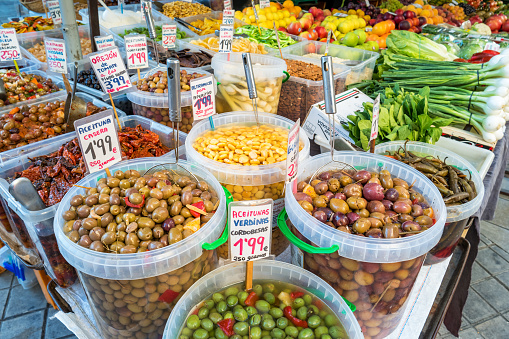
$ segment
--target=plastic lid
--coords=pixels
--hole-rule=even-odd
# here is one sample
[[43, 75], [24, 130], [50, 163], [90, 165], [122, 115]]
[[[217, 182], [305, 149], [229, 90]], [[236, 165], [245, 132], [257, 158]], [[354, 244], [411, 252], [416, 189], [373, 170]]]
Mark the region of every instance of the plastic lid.
[[[256, 54], [251, 53], [251, 60], [254, 74], [257, 81], [261, 81], [264, 79], [269, 79], [278, 78], [284, 76], [283, 71], [287, 71], [287, 66], [284, 60], [272, 56]], [[217, 53], [212, 57], [211, 65], [215, 73], [228, 74], [243, 77], [245, 77], [245, 74], [242, 59], [242, 53]]]
[[[253, 262], [253, 280], [269, 280], [293, 284], [309, 291], [326, 303], [340, 320], [346, 331], [347, 337], [351, 339], [359, 339], [364, 338], [357, 320], [347, 304], [331, 286], [314, 274], [302, 268], [283, 262], [268, 260], [258, 260]], [[219, 268], [204, 276], [191, 286], [175, 306], [168, 319], [163, 335], [163, 339], [176, 339], [180, 333], [181, 327], [192, 308], [214, 293], [234, 284], [245, 282], [246, 268], [245, 263], [234, 263]]]
[[[318, 246], [323, 247], [330, 247], [335, 244], [339, 246], [339, 255], [351, 259], [365, 262], [386, 263], [405, 261], [418, 257], [426, 253], [437, 244], [442, 234], [446, 218], [446, 208], [438, 189], [422, 174], [416, 170], [400, 162], [387, 157], [363, 152], [336, 152], [334, 159], [351, 165], [358, 169], [364, 169], [378, 171], [386, 169], [395, 177], [402, 179], [409, 183], [415, 182], [413, 188], [422, 194], [433, 209], [436, 221], [433, 227], [421, 233], [408, 237], [393, 239], [381, 239], [362, 237], [337, 230], [319, 221], [303, 210], [296, 200], [293, 194], [286, 194], [285, 199], [285, 206], [289, 219], [302, 235]], [[310, 158], [299, 166], [298, 182], [310, 178], [317, 170], [331, 161], [330, 153], [325, 153]], [[291, 187], [287, 187], [287, 191], [291, 191]]]
[[[128, 99], [135, 104], [137, 104], [146, 107], [158, 107], [167, 108], [169, 107], [168, 100], [168, 93], [154, 93], [137, 90], [130, 92], [126, 93]], [[181, 107], [190, 106], [192, 101], [191, 94], [191, 90], [185, 92], [181, 92]], [[211, 75], [212, 74], [201, 69], [190, 68], [180, 67], [181, 71], [186, 70], [189, 74], [195, 73], [207, 75]], [[159, 66], [155, 68], [142, 74], [142, 78], [147, 75], [155, 73], [158, 71], [167, 71], [166, 67]], [[130, 78], [131, 82], [138, 81], [138, 75], [135, 75]], [[214, 82], [215, 91], [217, 92], [217, 84]]]
[[[157, 250], [131, 254], [117, 254], [96, 252], [85, 248], [69, 240], [62, 230], [64, 222], [61, 214], [70, 208], [70, 199], [77, 194], [85, 194], [85, 189], [76, 186], [69, 190], [60, 203], [54, 218], [54, 230], [58, 245], [61, 253], [68, 262], [79, 271], [97, 277], [108, 279], [129, 280], [145, 278], [160, 275], [179, 268], [200, 257], [203, 253], [202, 246], [203, 242], [213, 242], [222, 234], [226, 219], [226, 199], [222, 187], [212, 175], [197, 166], [184, 161], [179, 161], [179, 165], [185, 168], [208, 183], [218, 195], [220, 203], [212, 218], [196, 233], [174, 244]], [[142, 173], [154, 166], [163, 163], [160, 159], [143, 158], [119, 163], [109, 168], [112, 173], [117, 170], [125, 171], [130, 169], [137, 170]], [[98, 179], [106, 177], [105, 172], [101, 171], [88, 176], [76, 184], [88, 187], [94, 187]], [[169, 167], [180, 173], [187, 173], [174, 164], [168, 164]]]
[[[456, 206], [451, 206], [447, 207], [447, 218], [446, 222], [454, 222], [468, 218], [478, 211], [484, 196], [484, 184], [477, 170], [472, 164], [453, 152], [438, 146], [420, 142], [408, 142], [406, 145], [406, 149], [414, 153], [421, 153], [427, 155], [431, 155], [443, 159], [447, 158], [446, 163], [453, 166], [465, 173], [468, 177], [471, 173], [471, 179], [475, 184], [477, 195], [474, 199], [464, 204]], [[374, 153], [384, 155], [389, 151], [393, 152], [405, 147], [405, 141], [395, 141], [381, 144], [376, 146]]]
[[[286, 162], [284, 161], [267, 165], [253, 166], [231, 165], [215, 161], [204, 156], [196, 151], [193, 146], [194, 141], [201, 135], [210, 129], [210, 124], [207, 118], [194, 125], [186, 139], [186, 156], [189, 161], [199, 164], [212, 173], [217, 180], [223, 184], [254, 186], [271, 184], [284, 181], [286, 177]], [[214, 127], [235, 123], [241, 125], [252, 125], [256, 123], [256, 119], [253, 112], [232, 112], [212, 116]], [[265, 124], [278, 126], [289, 130], [293, 126], [294, 122], [284, 117], [275, 114], [258, 112], [258, 117], [260, 124]], [[300, 140], [304, 145], [299, 154], [299, 163], [301, 163], [309, 157], [310, 145], [306, 133], [301, 129], [299, 135]]]

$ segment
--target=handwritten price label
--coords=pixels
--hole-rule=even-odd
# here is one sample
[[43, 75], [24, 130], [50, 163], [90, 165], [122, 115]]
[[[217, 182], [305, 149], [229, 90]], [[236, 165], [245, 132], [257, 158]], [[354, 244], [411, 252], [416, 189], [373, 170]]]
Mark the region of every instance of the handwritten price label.
[[162, 37], [163, 47], [168, 49], [175, 48], [176, 37], [177, 31], [177, 26], [175, 25], [171, 25], [167, 24], [162, 26]]
[[232, 49], [233, 31], [233, 26], [221, 25], [220, 27], [219, 48], [218, 52], [221, 53], [230, 53]]
[[191, 90], [194, 121], [196, 121], [210, 117], [216, 113], [215, 102], [214, 82], [214, 78], [211, 74], [210, 76], [202, 77], [195, 79], [191, 80], [190, 84]]
[[122, 160], [121, 150], [116, 127], [116, 120], [112, 110], [107, 110], [75, 121], [74, 125], [78, 135], [78, 139], [87, 168], [90, 173], [93, 173], [111, 166], [116, 163]]
[[380, 95], [378, 95], [373, 105], [373, 120], [372, 125], [370, 138], [370, 142], [376, 139], [378, 135], [378, 123], [379, 119], [380, 103]]
[[234, 10], [229, 10], [225, 9], [223, 12], [223, 17], [222, 24], [224, 25], [228, 25], [233, 26], [234, 22]]
[[239, 262], [249, 261], [266, 258], [270, 255], [270, 246], [271, 244], [273, 203], [272, 199], [233, 202], [228, 205], [229, 213], [228, 221], [229, 223], [229, 251], [231, 260]]
[[484, 50], [489, 50], [496, 51], [496, 52], [500, 51], [500, 46], [495, 42], [488, 42], [485, 46]]
[[0, 61], [6, 61], [21, 60], [22, 58], [20, 49], [18, 41], [16, 36], [16, 32], [14, 28], [8, 28], [6, 29], [0, 29]]
[[[298, 169], [299, 145], [300, 120], [298, 119], [292, 127], [289, 132], [288, 136], [287, 159], [286, 158], [287, 173], [286, 182], [290, 183], [294, 182], [296, 184], [295, 180], [297, 175]], [[295, 193], [297, 188], [294, 184], [294, 191]]]
[[109, 35], [105, 36], [98, 36], [94, 37], [95, 42], [97, 47], [97, 50], [100, 51], [105, 50], [110, 48], [115, 47], [114, 39], [112, 35]]
[[50, 18], [52, 19], [54, 24], [60, 24], [62, 23], [61, 14], [59, 3], [59, 1], [51, 0], [50, 0], [46, 2], [46, 5], [50, 14]]
[[127, 67], [130, 69], [148, 68], [148, 57], [146, 37], [145, 35], [137, 35], [133, 36], [124, 36], [127, 60]]
[[270, 7], [270, 1], [268, 0], [260, 0], [259, 3], [261, 9], [265, 8]]
[[224, 7], [225, 11], [227, 9], [232, 9], [231, 4], [231, 0], [225, 0], [224, 3]]
[[115, 93], [129, 88], [132, 86], [123, 61], [120, 55], [118, 48], [114, 47], [113, 49], [98, 52], [93, 54], [89, 54], [88, 56], [93, 67], [95, 73], [100, 82], [102, 88], [105, 93]]
[[45, 38], [44, 41], [48, 66], [51, 71], [64, 74], [68, 73], [67, 67], [65, 41], [62, 39], [55, 39]]

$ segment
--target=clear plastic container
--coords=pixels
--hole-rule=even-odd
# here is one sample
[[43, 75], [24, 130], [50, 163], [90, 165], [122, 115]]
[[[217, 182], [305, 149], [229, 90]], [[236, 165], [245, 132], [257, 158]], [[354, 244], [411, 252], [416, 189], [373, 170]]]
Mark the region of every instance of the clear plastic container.
[[[3, 161], [2, 166], [3, 171], [0, 175], [0, 195], [6, 202], [4, 209], [11, 224], [12, 229], [24, 233], [29, 241], [33, 242], [43, 260], [49, 275], [62, 287], [72, 286], [76, 279], [76, 275], [73, 269], [64, 259], [61, 255], [53, 231], [53, 219], [59, 203], [39, 211], [29, 211], [16, 200], [9, 192], [9, 183], [16, 173], [27, 168], [32, 164], [30, 158], [49, 154], [59, 149], [61, 145], [76, 137], [76, 133], [74, 132], [40, 142], [37, 148], [33, 149], [26, 148], [23, 152], [15, 154], [6, 154], [10, 161]], [[171, 141], [172, 129], [153, 122], [142, 117], [132, 116], [120, 117], [120, 121], [123, 126], [132, 127], [140, 125], [146, 129], [150, 129], [160, 136], [164, 144], [172, 149]], [[174, 158], [174, 151], [171, 151], [159, 159], [159, 163], [163, 159]], [[184, 142], [185, 134], [180, 131], [180, 144]], [[180, 146], [180, 153], [184, 153], [184, 147]]]
[[[182, 42], [190, 45], [200, 49], [201, 50], [213, 55], [218, 54], [217, 48], [216, 50], [214, 50], [210, 49], [200, 45], [198, 45], [191, 43], [191, 41], [196, 40], [204, 40], [211, 37], [215, 37], [218, 39], [216, 43], [219, 43], [219, 37], [218, 37], [214, 34], [210, 34], [206, 35], [196, 37], [193, 37], [180, 40], [182, 41]], [[267, 55], [278, 56], [280, 55], [278, 49], [274, 49], [262, 44], [263, 47], [266, 53], [262, 55]], [[236, 38], [234, 35], [234, 39]], [[253, 52], [252, 55], [254, 55]]]
[[[434, 211], [435, 223], [431, 228], [423, 232], [407, 237], [391, 239], [382, 239], [362, 237], [337, 230], [319, 221], [305, 211], [298, 203], [293, 194], [286, 195], [285, 199], [286, 213], [281, 213], [278, 220], [279, 226], [294, 244], [292, 256], [293, 262], [303, 266], [323, 279], [336, 289], [338, 293], [356, 305], [357, 309], [355, 315], [366, 338], [383, 338], [390, 334], [397, 326], [405, 311], [407, 300], [426, 254], [439, 240], [442, 234], [446, 217], [446, 208], [439, 191], [425, 176], [414, 169], [395, 160], [383, 156], [360, 152], [336, 152], [334, 159], [351, 165], [358, 169], [379, 171], [386, 168], [394, 177], [402, 179], [409, 183], [415, 183], [413, 188], [422, 194]], [[297, 181], [307, 180], [319, 169], [330, 161], [330, 154], [322, 154], [310, 158], [299, 166]], [[284, 222], [287, 214], [297, 236], [290, 232]]]
[[[278, 255], [284, 251], [289, 244], [276, 226], [276, 217], [284, 206], [284, 183], [286, 176], [286, 162], [284, 161], [268, 165], [252, 166], [232, 165], [215, 161], [206, 157], [195, 150], [193, 144], [200, 135], [210, 130], [210, 124], [208, 120], [203, 120], [196, 124], [190, 132], [186, 141], [186, 156], [189, 161], [199, 164], [205, 168], [232, 194], [234, 201], [263, 199], [268, 198], [274, 198], [272, 244], [272, 254]], [[254, 112], [235, 112], [212, 116], [215, 128], [225, 125], [236, 124], [244, 126], [256, 124]], [[257, 113], [260, 124], [272, 125], [287, 129], [292, 128], [293, 122], [283, 117], [266, 113]], [[299, 154], [299, 164], [309, 157], [310, 144], [305, 132], [301, 130], [299, 135], [300, 141], [303, 146]], [[228, 248], [226, 244], [219, 248], [219, 254], [223, 259], [228, 257]]]
[[[311, 106], [319, 102], [324, 100], [324, 96], [323, 81], [314, 81], [294, 76], [290, 76], [289, 80], [282, 84], [281, 93], [278, 107], [277, 114], [295, 121], [300, 118], [303, 123]], [[335, 90], [335, 94], [342, 93], [345, 89], [345, 83], [351, 71], [348, 69], [335, 69], [334, 80]], [[295, 60], [313, 64], [321, 67], [321, 63], [320, 59], [307, 58], [285, 53], [282, 57], [289, 60]]]
[[[253, 261], [253, 280], [271, 281], [291, 284], [301, 287], [321, 299], [335, 314], [340, 319], [349, 339], [362, 339], [362, 334], [353, 314], [346, 302], [340, 297], [334, 289], [317, 276], [301, 268], [282, 262], [266, 260]], [[177, 304], [169, 318], [163, 335], [163, 339], [177, 339], [181, 328], [193, 307], [214, 293], [228, 286], [245, 282], [246, 268], [245, 263], [233, 263], [217, 269], [203, 277], [190, 288]]]
[[[199, 20], [203, 21], [207, 19], [221, 20], [220, 26], [222, 24], [223, 12], [221, 11], [213, 11], [213, 12], [182, 18], [182, 20], [192, 25], [194, 21], [195, 22]], [[242, 21], [235, 18], [234, 19], [234, 29], [243, 26], [247, 24], [243, 22]], [[203, 32], [196, 30], [196, 31], [192, 28], [188, 28], [192, 31], [197, 35], [201, 36], [204, 35], [213, 34], [214, 32], [215, 31], [209, 32]], [[215, 29], [219, 30], [219, 26]]]
[[[145, 20], [141, 20], [141, 4], [128, 4], [123, 6], [123, 9], [140, 13], [140, 19], [139, 24], [145, 25]], [[99, 18], [99, 23], [102, 28], [107, 31], [111, 32], [111, 29], [116, 27], [110, 27], [109, 28], [110, 24], [106, 24], [102, 19], [103, 12], [106, 10], [103, 6], [99, 6], [98, 10]], [[161, 13], [162, 12], [158, 12], [153, 6], [152, 13], [154, 21], [162, 21], [168, 18]], [[79, 14], [80, 14], [84, 23], [88, 24], [89, 21], [88, 8], [83, 9], [79, 10]], [[109, 6], [108, 8], [113, 11], [117, 10], [120, 11], [120, 6]]]
[[[379, 56], [379, 53], [333, 44], [329, 44], [329, 48], [328, 55], [333, 57], [334, 69], [336, 71], [347, 69], [351, 69], [351, 71], [346, 78], [345, 85], [348, 85], [366, 80], [371, 80], [376, 61]], [[325, 54], [326, 46], [326, 42], [312, 41], [303, 41], [298, 44], [293, 45], [288, 47], [283, 50], [285, 54], [295, 55], [318, 59]]]
[[[137, 90], [127, 93], [128, 99], [132, 102], [133, 110], [133, 114], [143, 116], [165, 125], [170, 126], [169, 116], [168, 93], [154, 93]], [[187, 133], [191, 130], [194, 122], [192, 107], [192, 103], [191, 90], [185, 92], [181, 92], [181, 107], [182, 121], [180, 125], [180, 131]], [[181, 71], [185, 71], [189, 74], [195, 73], [207, 75], [211, 74], [203, 70], [191, 68], [185, 68], [181, 67]], [[167, 71], [166, 67], [158, 67], [140, 75], [144, 78], [148, 74], [152, 74], [160, 70]], [[136, 75], [131, 77], [131, 82], [138, 81], [138, 76]]]
[[[425, 264], [433, 264], [441, 262], [450, 256], [453, 252], [457, 245], [470, 216], [477, 212], [482, 202], [484, 195], [484, 187], [483, 182], [476, 168], [470, 163], [455, 153], [441, 147], [420, 142], [408, 142], [406, 145], [407, 150], [418, 155], [430, 155], [442, 159], [446, 159], [447, 164], [455, 167], [471, 178], [476, 188], [477, 195], [473, 200], [461, 205], [447, 207], [447, 217], [443, 233], [437, 245], [429, 251]], [[393, 152], [405, 147], [404, 141], [395, 141], [377, 145], [375, 149], [376, 154], [386, 155], [388, 151]]]
[[[179, 164], [203, 180], [219, 195], [220, 203], [213, 217], [194, 234], [176, 243], [156, 250], [132, 254], [121, 254], [101, 253], [84, 248], [68, 239], [62, 229], [64, 222], [61, 214], [69, 209], [71, 198], [77, 194], [85, 194], [85, 189], [73, 187], [66, 195], [59, 206], [55, 216], [54, 231], [62, 254], [70, 264], [78, 270], [100, 333], [102, 338], [118, 338], [122, 337], [143, 338], [156, 338], [163, 333], [165, 322], [177, 301], [197, 280], [215, 268], [217, 260], [216, 252], [202, 250], [203, 242], [213, 242], [221, 236], [226, 220], [226, 199], [221, 186], [213, 176], [201, 167], [181, 160]], [[137, 170], [141, 173], [156, 165], [161, 164], [161, 160], [144, 158], [120, 163], [109, 168], [111, 172], [118, 170]], [[93, 187], [98, 179], [106, 176], [102, 171], [88, 176], [78, 183], [83, 186]], [[186, 173], [179, 167], [170, 165], [177, 173]], [[167, 294], [179, 293], [168, 301]]]
[[[216, 53], [212, 59], [212, 66], [216, 80], [220, 83], [218, 86], [218, 92], [216, 96], [216, 111], [220, 113], [238, 111], [255, 111], [248, 94], [247, 84], [242, 59], [242, 53], [232, 53], [228, 54]], [[257, 105], [259, 112], [273, 113], [277, 112], [283, 78], [287, 69], [286, 63], [279, 58], [265, 55], [251, 54], [251, 59], [258, 96]]]
[[[24, 56], [22, 60], [17, 60], [17, 62], [20, 72], [24, 72], [28, 73], [37, 70], [39, 70], [41, 66], [41, 63], [28, 58], [28, 56]], [[3, 61], [5, 62], [0, 62], [0, 70], [3, 69], [15, 69], [15, 66], [13, 61]], [[1, 75], [1, 70], [0, 73]]]
[[37, 285], [38, 281], [32, 269], [27, 268], [15, 255], [12, 255], [11, 251], [7, 246], [3, 246], [0, 250], [0, 266], [1, 266], [10, 271], [15, 275], [20, 285], [25, 289], [29, 289]]

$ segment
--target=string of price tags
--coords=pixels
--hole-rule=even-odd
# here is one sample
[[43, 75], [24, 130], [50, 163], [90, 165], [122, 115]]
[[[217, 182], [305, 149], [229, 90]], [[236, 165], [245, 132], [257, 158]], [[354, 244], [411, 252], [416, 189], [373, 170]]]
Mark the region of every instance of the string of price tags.
[[224, 9], [227, 10], [232, 9], [231, 4], [231, 0], [225, 0], [224, 3]]
[[233, 26], [234, 22], [234, 11], [225, 9], [223, 12], [223, 16], [222, 23], [224, 25], [228, 25]]
[[380, 95], [379, 93], [373, 105], [373, 120], [371, 130], [370, 139], [369, 144], [370, 142], [370, 153], [374, 153], [376, 139], [378, 135], [378, 124], [379, 120], [380, 102]]

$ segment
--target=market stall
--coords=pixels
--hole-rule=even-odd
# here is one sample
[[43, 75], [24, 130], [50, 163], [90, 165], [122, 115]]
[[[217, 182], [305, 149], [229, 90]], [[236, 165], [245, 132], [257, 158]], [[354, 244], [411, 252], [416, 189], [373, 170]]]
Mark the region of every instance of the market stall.
[[39, 283], [48, 301], [60, 310], [56, 315], [78, 338], [416, 338], [434, 338], [443, 322], [455, 336], [459, 328], [479, 242], [480, 220], [492, 220], [509, 152], [506, 127], [509, 120], [509, 27], [503, 3], [441, 3], [417, 1], [351, 2], [340, 8], [264, 1], [241, 8], [232, 8], [232, 2], [162, 1], [87, 1], [73, 7], [69, 3], [39, 0], [19, 3], [25, 7], [18, 17], [0, 17], [0, 240], [7, 245], [0, 252], [0, 265], [13, 271], [26, 289]]

